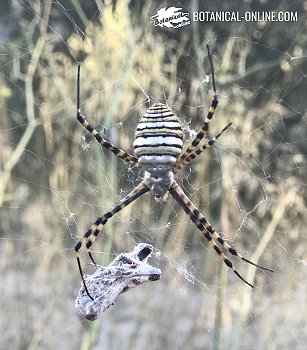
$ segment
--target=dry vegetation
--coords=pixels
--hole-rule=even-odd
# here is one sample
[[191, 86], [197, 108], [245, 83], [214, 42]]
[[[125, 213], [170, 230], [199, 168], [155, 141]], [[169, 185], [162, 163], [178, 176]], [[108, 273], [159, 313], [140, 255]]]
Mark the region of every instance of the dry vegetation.
[[[152, 27], [148, 19], [157, 10], [152, 2], [122, 1], [109, 2], [91, 1], [82, 10], [77, 0], [71, 3], [32, 0], [21, 5], [17, 2], [8, 5], [7, 14], [0, 19], [0, 27], [16, 27], [0, 45], [1, 171], [0, 176], [2, 308], [0, 322], [2, 333], [1, 348], [25, 349], [302, 349], [306, 341], [306, 164], [306, 59], [289, 60], [289, 56], [301, 57], [306, 49], [306, 32], [300, 31], [305, 11], [301, 11], [300, 23], [260, 25], [254, 23], [247, 27], [192, 24], [187, 30], [169, 31]], [[94, 323], [78, 319], [73, 303], [81, 283], [72, 247], [92, 221], [111, 207], [140, 181], [141, 174], [113, 157], [91, 141], [74, 117], [77, 61], [82, 62], [82, 107], [84, 114], [118, 146], [130, 152], [135, 125], [146, 108], [146, 92], [152, 97], [162, 100], [166, 98], [183, 123], [187, 140], [200, 124], [210, 102], [210, 87], [202, 83], [209, 70], [205, 47], [208, 41], [212, 49], [220, 102], [211, 130], [212, 135], [232, 120], [234, 126], [214, 150], [210, 150], [178, 177], [186, 192], [218, 231], [225, 232], [245, 256], [275, 270], [274, 274], [262, 274], [251, 266], [236, 262], [237, 268], [256, 288], [250, 289], [223, 267], [184, 212], [172, 201], [160, 205], [147, 196], [127, 208], [108, 224], [94, 246], [97, 259], [103, 264], [111, 261], [118, 252], [130, 249], [137, 242], [149, 242], [162, 253], [151, 262], [162, 269], [162, 279], [124, 295], [114, 307]], [[82, 260], [86, 271], [87, 255], [83, 250]], [[198, 1], [192, 1], [191, 6], [198, 8]], [[256, 41], [259, 35], [263, 36], [259, 46]], [[61, 11], [74, 6], [69, 13]]]

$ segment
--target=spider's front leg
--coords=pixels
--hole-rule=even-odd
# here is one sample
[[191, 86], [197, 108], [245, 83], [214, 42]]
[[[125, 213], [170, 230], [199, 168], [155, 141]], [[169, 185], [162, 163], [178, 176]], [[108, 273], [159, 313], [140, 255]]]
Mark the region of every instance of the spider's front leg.
[[83, 127], [89, 131], [102, 146], [110, 151], [118, 157], [125, 161], [134, 166], [139, 166], [138, 159], [132, 155], [128, 153], [108, 142], [103, 138], [97, 130], [92, 127], [92, 126], [81, 113], [80, 104], [80, 65], [78, 65], [77, 82], [77, 116], [76, 114], [77, 119]]
[[214, 74], [214, 70], [210, 50], [208, 45], [206, 45], [208, 53], [208, 57], [210, 62], [211, 70], [212, 82], [214, 94], [211, 103], [211, 105], [208, 112], [203, 125], [198, 132], [194, 139], [190, 142], [188, 146], [182, 153], [179, 157], [176, 163], [176, 166], [179, 167], [183, 161], [199, 148], [199, 144], [200, 144], [204, 137], [204, 136], [208, 134], [209, 126], [214, 114], [218, 104], [218, 99], [216, 90]]
[[109, 219], [124, 208], [133, 202], [145, 193], [149, 191], [148, 187], [143, 183], [141, 183], [123, 199], [123, 200], [102, 216], [98, 218], [94, 224], [90, 228], [82, 237], [76, 245], [74, 249], [76, 253], [78, 267], [85, 290], [88, 296], [93, 300], [93, 299], [88, 290], [84, 279], [83, 272], [80, 260], [79, 251], [85, 241], [86, 241], [86, 247], [91, 260], [96, 266], [96, 263], [91, 253], [90, 249], [93, 243], [100, 232]]

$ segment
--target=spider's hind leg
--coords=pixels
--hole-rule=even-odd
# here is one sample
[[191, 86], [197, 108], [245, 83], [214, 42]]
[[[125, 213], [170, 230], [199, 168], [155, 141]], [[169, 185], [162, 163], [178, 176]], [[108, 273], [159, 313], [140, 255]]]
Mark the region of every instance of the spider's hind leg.
[[228, 268], [232, 269], [235, 274], [244, 282], [253, 288], [253, 285], [244, 279], [235, 268], [232, 262], [228, 259], [215, 242], [220, 243], [224, 249], [234, 256], [235, 256], [246, 262], [259, 268], [268, 271], [273, 272], [273, 270], [256, 264], [245, 258], [240, 254], [224, 239], [216, 232], [206, 219], [199, 211], [184, 193], [177, 183], [175, 181], [169, 191], [174, 198], [183, 209], [190, 217], [193, 222], [197, 227], [204, 235], [220, 258], [226, 264]]

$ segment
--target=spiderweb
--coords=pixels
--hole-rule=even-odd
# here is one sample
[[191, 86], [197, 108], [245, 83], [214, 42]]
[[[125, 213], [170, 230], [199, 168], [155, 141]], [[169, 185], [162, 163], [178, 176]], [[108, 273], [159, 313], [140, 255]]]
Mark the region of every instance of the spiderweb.
[[[2, 311], [0, 319], [3, 347], [23, 349], [162, 349], [303, 349], [307, 339], [306, 310], [306, 174], [306, 5], [305, 1], [251, 2], [230, 5], [218, 0], [211, 5], [180, 1], [165, 3], [126, 1], [33, 1], [1, 2], [0, 39], [1, 176], [0, 180], [1, 234]], [[81, 63], [81, 110], [106, 139], [130, 153], [135, 127], [140, 117], [154, 100], [165, 102], [176, 112], [183, 126], [186, 142], [195, 135], [209, 107], [212, 96], [212, 83], [206, 49], [207, 42], [212, 50], [219, 101], [218, 109], [209, 128], [212, 137], [231, 121], [233, 125], [214, 146], [179, 173], [176, 179], [184, 191], [221, 235], [227, 237], [244, 257], [274, 270], [274, 274], [264, 273], [229, 256], [239, 272], [256, 287], [252, 290], [224, 267], [206, 240], [176, 202], [170, 198], [164, 203], [156, 203], [148, 193], [109, 221], [93, 246], [93, 253], [99, 264], [108, 265], [121, 251], [129, 251], [139, 242], [151, 243], [156, 249], [150, 263], [161, 268], [161, 281], [142, 286], [120, 297], [116, 304], [98, 320], [90, 324], [76, 315], [73, 304], [81, 284], [73, 247], [94, 220], [111, 208], [142, 180], [142, 172], [118, 160], [98, 145], [75, 119], [77, 63]], [[202, 11], [299, 11], [298, 22], [195, 22], [178, 29], [154, 27], [148, 19], [164, 6], [182, 7], [185, 12]], [[93, 273], [86, 251], [81, 249], [81, 262], [86, 273]]]

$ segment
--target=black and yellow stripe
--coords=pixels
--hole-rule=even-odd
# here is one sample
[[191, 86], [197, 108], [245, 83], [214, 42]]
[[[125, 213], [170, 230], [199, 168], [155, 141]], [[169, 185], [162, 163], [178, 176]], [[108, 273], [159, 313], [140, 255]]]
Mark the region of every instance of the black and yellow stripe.
[[272, 270], [256, 264], [252, 262], [245, 258], [240, 254], [230, 245], [217, 233], [206, 219], [184, 193], [177, 183], [175, 181], [169, 190], [169, 192], [183, 209], [190, 217], [193, 222], [197, 227], [204, 235], [220, 258], [229, 268], [233, 270], [236, 275], [243, 281], [250, 286], [253, 287], [253, 285], [246, 281], [237, 271], [234, 267], [233, 263], [230, 261], [216, 244], [215, 241], [219, 242], [223, 247], [227, 251], [231, 254], [250, 264], [262, 269], [273, 272]]

